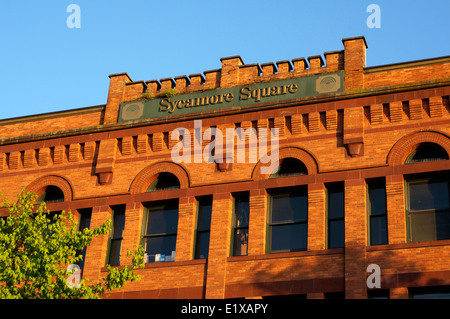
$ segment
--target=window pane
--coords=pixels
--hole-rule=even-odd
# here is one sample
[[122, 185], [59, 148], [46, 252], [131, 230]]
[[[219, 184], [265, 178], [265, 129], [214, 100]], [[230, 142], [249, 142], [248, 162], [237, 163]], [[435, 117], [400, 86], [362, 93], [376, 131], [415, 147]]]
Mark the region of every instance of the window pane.
[[450, 212], [435, 212], [431, 212], [415, 213], [410, 213], [410, 237], [413, 242], [429, 241], [436, 240], [441, 240], [450, 239]]
[[[176, 235], [169, 235], [171, 236], [167, 236], [149, 237], [147, 239], [147, 244], [146, 251], [147, 255], [153, 256], [157, 254], [163, 254], [171, 257], [172, 251], [175, 251], [176, 243]], [[151, 258], [150, 261], [152, 261]]]
[[271, 252], [284, 250], [287, 251], [295, 251], [306, 250], [307, 244], [307, 224], [290, 224], [284, 225], [271, 226]]
[[120, 265], [120, 252], [122, 240], [112, 240], [111, 243], [110, 251], [110, 255], [108, 264], [112, 266], [116, 266]]
[[177, 206], [170, 205], [170, 206], [161, 207], [159, 208], [153, 207], [149, 209], [149, 213], [147, 229], [147, 235], [156, 234], [174, 234], [177, 232], [178, 220], [178, 210]]
[[331, 187], [327, 189], [327, 194], [328, 208], [327, 206], [328, 214], [328, 219], [344, 218], [344, 192], [343, 187], [335, 186], [336, 187]]
[[271, 222], [274, 223], [282, 222], [307, 221], [307, 216], [308, 204], [306, 192], [297, 191], [289, 193], [273, 195], [272, 200], [272, 207]]
[[433, 287], [424, 287], [410, 288], [409, 290], [411, 299], [450, 299], [450, 286], [435, 286]]
[[382, 215], [380, 216], [374, 216], [370, 217], [370, 244], [373, 245], [381, 245], [386, 244], [388, 243], [387, 234], [387, 220], [386, 215]]
[[114, 214], [114, 231], [113, 238], [121, 238], [122, 236], [123, 231], [125, 222], [125, 215], [123, 212], [119, 212]]
[[411, 210], [421, 210], [434, 209], [438, 210], [443, 209], [448, 209], [449, 205], [448, 182], [444, 181], [424, 181], [422, 182], [415, 182], [409, 184], [410, 207]]
[[328, 243], [328, 248], [339, 248], [344, 247], [344, 239], [345, 241], [344, 233], [345, 235], [344, 220], [342, 219], [338, 220], [329, 221], [328, 230], [329, 234]]
[[234, 244], [234, 255], [237, 256], [243, 255], [247, 255], [248, 243], [248, 230], [249, 229], [246, 228], [242, 229], [236, 229], [235, 231]]
[[[91, 220], [91, 214], [92, 210], [90, 209], [84, 209], [78, 211], [80, 214], [80, 218], [78, 228], [79, 226], [79, 231], [81, 231], [86, 228], [89, 229]], [[84, 267], [85, 258], [86, 254], [87, 246], [81, 251], [82, 258], [78, 263], [79, 267], [82, 268]]]
[[247, 227], [249, 223], [249, 200], [248, 196], [244, 196], [240, 197], [236, 197], [235, 200], [235, 227]]
[[368, 188], [370, 208], [370, 215], [372, 216], [377, 215], [381, 215], [386, 214], [387, 210], [386, 197], [386, 190], [384, 185], [380, 184], [368, 184]]
[[91, 209], [85, 209], [87, 210], [82, 209], [84, 210], [79, 210], [80, 216], [79, 227], [78, 225], [80, 231], [86, 228], [89, 229], [91, 220]]
[[207, 199], [209, 200], [203, 200], [199, 202], [199, 207], [198, 224], [197, 228], [199, 231], [203, 231], [211, 229], [210, 228], [211, 221], [212, 205], [212, 200]]
[[197, 236], [197, 240], [196, 259], [200, 259], [207, 258], [208, 256], [209, 249], [209, 245], [210, 233], [208, 232], [199, 232]]

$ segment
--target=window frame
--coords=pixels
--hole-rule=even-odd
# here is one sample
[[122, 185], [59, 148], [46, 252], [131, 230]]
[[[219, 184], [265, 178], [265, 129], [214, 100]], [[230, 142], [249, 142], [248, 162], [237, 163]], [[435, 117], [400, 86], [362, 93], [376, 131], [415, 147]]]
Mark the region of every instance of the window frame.
[[[411, 214], [428, 214], [433, 212], [436, 213], [443, 213], [447, 212], [450, 216], [450, 179], [446, 171], [445, 176], [438, 176], [432, 173], [428, 175], [424, 176], [417, 176], [404, 179], [405, 195], [405, 206], [406, 228], [407, 242], [410, 243], [426, 242], [431, 241], [450, 240], [450, 235], [447, 239], [437, 239], [427, 240], [421, 241], [413, 240], [412, 235], [412, 231]], [[447, 209], [427, 209], [412, 211], [410, 208], [411, 201], [410, 186], [412, 184], [417, 184], [425, 182], [429, 183], [430, 181], [441, 182], [446, 182], [448, 186], [447, 187], [449, 193], [448, 197], [449, 201]]]
[[[248, 192], [244, 193], [233, 195], [233, 204], [232, 221], [231, 240], [230, 251], [231, 249], [230, 255], [233, 256], [244, 256], [248, 255], [248, 238], [250, 214], [250, 197]], [[236, 226], [237, 218], [237, 214], [236, 210], [237, 208], [237, 204], [236, 200], [239, 200], [244, 199], [243, 198], [247, 200], [248, 204], [247, 220], [247, 224], [244, 226]], [[237, 234], [238, 233], [236, 232], [241, 230], [247, 230], [247, 244], [246, 253], [244, 254], [237, 254], [236, 252], [237, 248], [236, 246], [237, 242], [236, 238]]]
[[[120, 205], [112, 208], [112, 225], [108, 245], [107, 257], [106, 264], [112, 266], [120, 266], [120, 259], [122, 246], [123, 236], [126, 221], [125, 218], [126, 209], [125, 205]], [[117, 229], [117, 224], [119, 221], [119, 216], [123, 216], [123, 228], [121, 231], [121, 236], [117, 236], [116, 232], [118, 228]], [[117, 252], [118, 256], [112, 255], [113, 244], [119, 241], [119, 246]], [[116, 256], [118, 260], [117, 264], [114, 262], [110, 262], [116, 260]]]
[[[373, 246], [389, 244], [389, 235], [388, 222], [387, 199], [387, 195], [386, 182], [384, 178], [382, 179], [370, 180], [366, 181], [366, 191], [367, 213], [368, 226], [367, 229], [367, 240], [368, 246]], [[384, 188], [384, 201], [385, 209], [383, 214], [372, 215], [372, 204], [370, 198], [370, 188]], [[372, 226], [373, 224], [372, 219], [378, 218], [383, 216], [385, 219], [386, 234], [385, 243], [378, 243], [374, 244], [372, 241]]]
[[[147, 248], [149, 238], [175, 237], [175, 245], [174, 250], [176, 254], [176, 242], [178, 234], [179, 210], [179, 199], [169, 199], [167, 200], [144, 203], [144, 215], [142, 225], [142, 230], [141, 243], [144, 248], [144, 258], [144, 263], [150, 263], [150, 264], [158, 262], [170, 262], [175, 260], [170, 260], [148, 261], [148, 258], [154, 255], [148, 255], [147, 252], [148, 246]], [[163, 232], [151, 234], [148, 234], [148, 228], [150, 215], [152, 210], [155, 211], [166, 208], [167, 207], [176, 207], [177, 213], [175, 232], [171, 232], [169, 233]]]
[[[77, 209], [78, 217], [78, 231], [82, 231], [87, 228], [88, 229], [90, 229], [90, 225], [92, 221], [92, 213], [93, 209], [91, 208], [84, 208], [82, 209]], [[80, 253], [82, 256], [82, 260], [81, 258], [78, 262], [77, 260], [77, 264], [83, 271], [85, 265], [86, 257], [87, 246], [85, 246], [82, 251], [77, 251], [77, 257]], [[82, 223], [83, 219], [85, 218], [87, 219], [87, 223]]]
[[[291, 188], [281, 189], [272, 190], [268, 191], [268, 199], [267, 203], [268, 211], [267, 220], [266, 243], [266, 253], [270, 254], [273, 253], [281, 253], [302, 251], [306, 251], [308, 247], [308, 228], [309, 210], [308, 193], [308, 189], [307, 185], [300, 185]], [[278, 196], [282, 196], [294, 192], [298, 192], [303, 194], [300, 196], [306, 196], [306, 215], [305, 219], [296, 221], [272, 222], [273, 216], [273, 205], [274, 197]], [[300, 249], [286, 249], [272, 250], [273, 231], [273, 227], [282, 226], [287, 226], [290, 225], [306, 225], [306, 230], [304, 236], [305, 243], [305, 247]]]
[[[194, 259], [207, 259], [209, 256], [210, 237], [211, 225], [212, 214], [213, 204], [213, 196], [212, 195], [208, 196], [205, 196], [197, 199], [196, 225], [195, 232], [194, 255]], [[211, 208], [211, 212], [209, 218], [209, 226], [204, 229], [199, 229], [199, 225], [200, 225], [203, 214], [200, 217], [200, 208], [202, 203], [210, 203]], [[200, 252], [201, 248], [201, 242], [200, 237], [205, 234], [208, 234], [209, 238], [208, 237], [207, 253], [206, 257], [201, 258]]]
[[[325, 185], [326, 209], [326, 248], [328, 249], [341, 248], [345, 247], [345, 187], [344, 182], [336, 182], [338, 183], [327, 184]], [[335, 190], [338, 189], [342, 192], [343, 202], [342, 213], [342, 217], [336, 217], [330, 218], [329, 211], [330, 204], [329, 197], [330, 190]], [[342, 246], [334, 247], [330, 247], [330, 223], [336, 221], [343, 221], [343, 228], [344, 237], [343, 241]]]

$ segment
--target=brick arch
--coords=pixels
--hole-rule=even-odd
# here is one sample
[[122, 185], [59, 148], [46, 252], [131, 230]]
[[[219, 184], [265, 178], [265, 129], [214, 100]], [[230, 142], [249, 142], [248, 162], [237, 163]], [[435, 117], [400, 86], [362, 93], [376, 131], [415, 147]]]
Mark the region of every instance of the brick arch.
[[[300, 160], [306, 167], [309, 175], [316, 174], [318, 171], [318, 165], [316, 160], [314, 156], [310, 153], [303, 149], [295, 147], [285, 147], [280, 149], [279, 150], [279, 159], [280, 161], [285, 158], [294, 158]], [[259, 180], [269, 178], [270, 174], [262, 174], [260, 169], [262, 165], [261, 160], [255, 165], [252, 175], [252, 180]]]
[[408, 156], [416, 149], [418, 145], [425, 142], [429, 142], [437, 144], [441, 146], [446, 150], [447, 154], [450, 154], [450, 138], [445, 134], [440, 132], [432, 131], [421, 131], [412, 133], [401, 138], [397, 141], [391, 149], [388, 155], [387, 160], [387, 165], [402, 165], [405, 161]]
[[151, 184], [151, 183], [155, 181], [159, 173], [166, 172], [171, 173], [177, 177], [180, 183], [180, 188], [188, 188], [190, 183], [189, 182], [190, 178], [186, 170], [181, 166], [172, 162], [160, 162], [151, 165], [145, 168], [138, 173], [134, 179], [130, 187], [130, 193], [133, 194], [142, 193], [146, 191]]
[[69, 181], [65, 178], [60, 176], [54, 175], [50, 175], [42, 177], [28, 185], [25, 189], [27, 192], [31, 192], [35, 193], [38, 197], [43, 194], [47, 186], [55, 186], [59, 188], [63, 192], [64, 196], [64, 201], [71, 201], [73, 198], [73, 188]]

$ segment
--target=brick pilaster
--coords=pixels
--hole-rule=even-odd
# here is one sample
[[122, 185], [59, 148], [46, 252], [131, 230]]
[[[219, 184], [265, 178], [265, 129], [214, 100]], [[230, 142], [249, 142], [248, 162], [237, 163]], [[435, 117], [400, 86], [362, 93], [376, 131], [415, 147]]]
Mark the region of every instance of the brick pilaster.
[[367, 221], [366, 198], [366, 185], [363, 179], [345, 180], [345, 279], [346, 299], [363, 299], [367, 298], [366, 272], [365, 257], [365, 247], [367, 244]]

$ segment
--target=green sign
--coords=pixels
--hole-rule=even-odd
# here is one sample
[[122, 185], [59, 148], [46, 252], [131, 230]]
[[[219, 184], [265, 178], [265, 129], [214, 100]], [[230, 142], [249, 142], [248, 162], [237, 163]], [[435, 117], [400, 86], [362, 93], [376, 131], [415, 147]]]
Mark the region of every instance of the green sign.
[[118, 122], [141, 120], [142, 119], [186, 114], [207, 111], [237, 107], [242, 107], [262, 103], [272, 102], [339, 92], [343, 91], [343, 71], [334, 73], [289, 79], [271, 82], [259, 83], [245, 85], [224, 89], [220, 89], [177, 95], [171, 97], [157, 98], [149, 100], [144, 100], [127, 102], [121, 103], [120, 108]]

